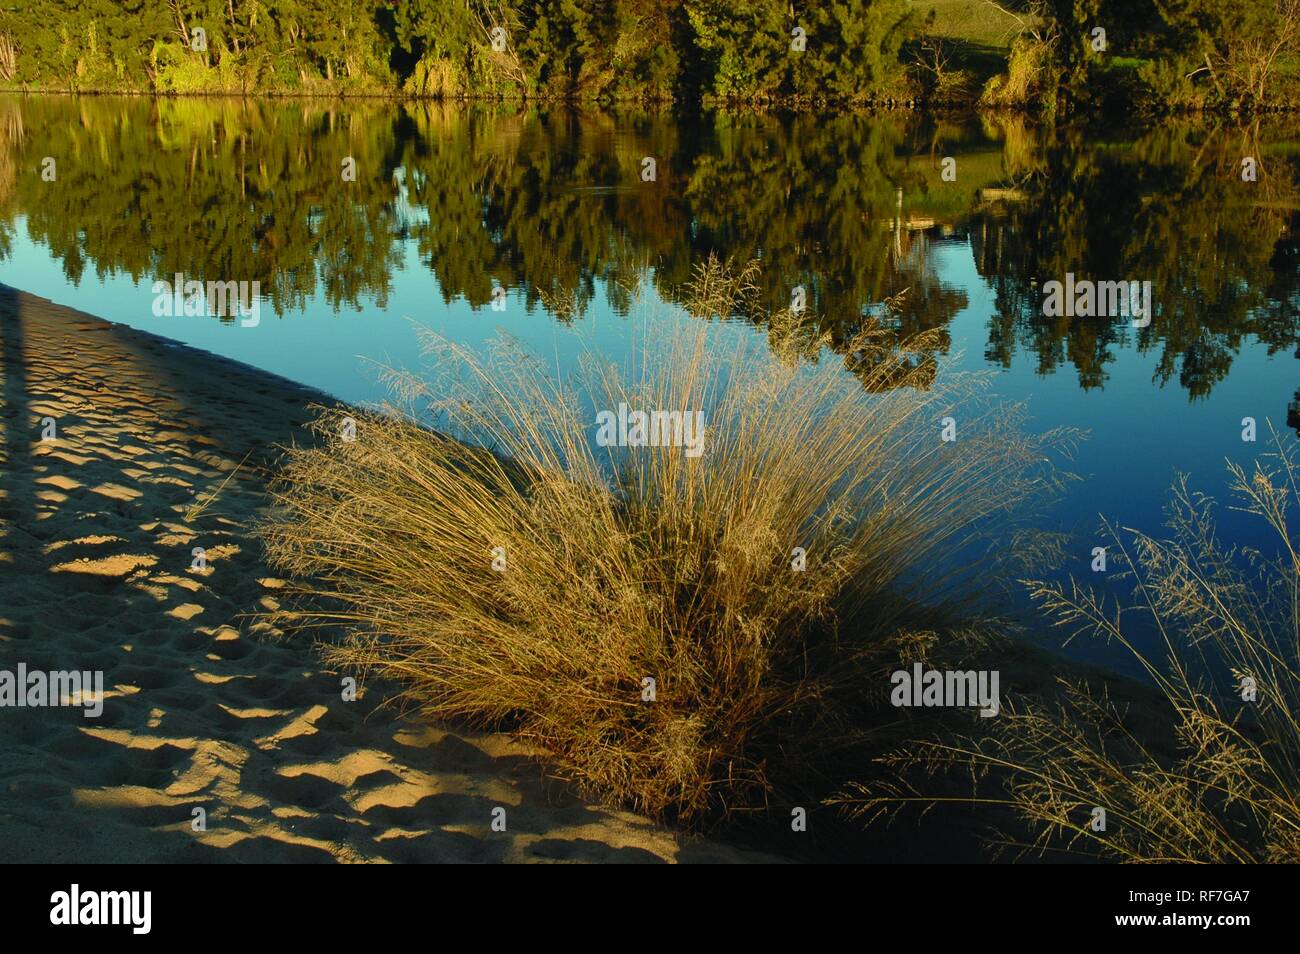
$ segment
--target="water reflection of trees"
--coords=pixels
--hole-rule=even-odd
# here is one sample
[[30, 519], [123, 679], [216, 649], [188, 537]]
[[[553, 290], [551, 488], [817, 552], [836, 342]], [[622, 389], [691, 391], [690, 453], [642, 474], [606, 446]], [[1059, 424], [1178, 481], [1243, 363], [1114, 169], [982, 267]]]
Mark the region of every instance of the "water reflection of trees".
[[[947, 324], [968, 303], [964, 292], [943, 282], [933, 260], [937, 248], [966, 245], [996, 294], [986, 356], [1003, 365], [1027, 348], [1045, 373], [1072, 364], [1083, 387], [1100, 387], [1122, 341], [1156, 352], [1158, 382], [1174, 380], [1198, 398], [1223, 379], [1243, 341], [1253, 334], [1275, 351], [1297, 347], [1296, 167], [1285, 151], [1268, 149], [1281, 133], [1171, 125], [1133, 137], [1096, 137], [1076, 129], [1031, 130], [1012, 121], [927, 123], [913, 118], [579, 113], [561, 110], [524, 114], [449, 106], [37, 98], [0, 102], [0, 210], [6, 227], [21, 212], [31, 235], [51, 249], [75, 283], [88, 267], [144, 280], [180, 273], [204, 280], [258, 280], [278, 311], [295, 310], [318, 293], [340, 310], [384, 301], [408, 247], [434, 275], [441, 295], [486, 308], [499, 285], [564, 320], [579, 320], [600, 293], [621, 312], [638, 280], [649, 274], [660, 296], [681, 303], [694, 270], [711, 252], [726, 260], [763, 262], [743, 316], [766, 325], [787, 310], [796, 285], [808, 292], [803, 332], [831, 342], [852, 368], [864, 358], [845, 352], [865, 326], [902, 341], [926, 332], [929, 363], [951, 346]], [[1158, 314], [1144, 330], [1117, 320], [1042, 317], [1038, 283], [1066, 273], [1153, 281]], [[1260, 182], [1241, 183], [1238, 165], [1243, 154], [1261, 158]], [[939, 159], [957, 156], [958, 182], [941, 181]], [[43, 156], [56, 158], [59, 178], [45, 183], [38, 173]], [[656, 179], [642, 181], [643, 158], [655, 159]], [[346, 156], [356, 162], [355, 182], [341, 176]]]
[[[1124, 142], [1099, 144], [1080, 130], [1059, 131], [1040, 144], [1041, 161], [1022, 183], [1015, 201], [1001, 202], [981, 213], [972, 229], [975, 260], [996, 290], [997, 314], [990, 324], [987, 358], [1008, 366], [1017, 347], [1031, 350], [1044, 373], [1069, 362], [1084, 388], [1102, 387], [1117, 344], [1127, 341], [1156, 355], [1155, 379], [1162, 385], [1176, 377], [1193, 398], [1206, 396], [1226, 375], [1243, 342], [1252, 335], [1274, 352], [1294, 349], [1300, 341], [1297, 246], [1300, 203], [1296, 163], [1284, 151], [1268, 149], [1256, 131], [1227, 131], [1171, 124]], [[1127, 318], [1043, 317], [1040, 284], [1069, 272], [1081, 277], [1152, 281], [1157, 314], [1146, 328], [1133, 328]], [[1241, 179], [1241, 158], [1259, 156], [1260, 178], [1252, 184]]]

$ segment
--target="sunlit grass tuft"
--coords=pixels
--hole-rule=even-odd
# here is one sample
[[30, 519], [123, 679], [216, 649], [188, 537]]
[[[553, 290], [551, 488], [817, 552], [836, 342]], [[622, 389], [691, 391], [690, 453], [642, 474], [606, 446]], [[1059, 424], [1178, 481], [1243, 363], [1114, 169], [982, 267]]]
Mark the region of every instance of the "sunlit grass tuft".
[[[316, 424], [324, 443], [290, 451], [265, 539], [274, 562], [304, 583], [281, 615], [293, 627], [344, 627], [347, 635], [324, 644], [329, 663], [392, 680], [402, 702], [438, 718], [501, 729], [546, 748], [587, 794], [687, 824], [701, 824], [826, 784], [826, 772], [872, 733], [863, 713], [881, 700], [900, 647], [940, 637], [945, 613], [929, 610], [955, 594], [968, 563], [955, 556], [1051, 481], [1041, 441], [1022, 436], [1017, 409], [987, 407], [973, 381], [914, 368], [915, 340], [898, 350], [878, 343], [893, 338], [869, 327], [853, 354], [872, 358], [857, 379], [829, 359], [815, 365], [783, 360], [747, 329], [682, 319], [637, 324], [643, 343], [623, 368], [589, 361], [575, 381], [559, 381], [552, 367], [507, 345], [483, 359], [429, 334], [432, 379], [390, 374], [401, 400], [383, 413], [327, 411]], [[699, 457], [680, 447], [599, 447], [594, 411], [637, 409], [705, 413], [705, 440]], [[940, 419], [952, 413], [961, 421], [956, 443], [940, 441]], [[356, 440], [338, 439], [345, 413], [356, 418]], [[796, 547], [806, 552], [806, 570], [795, 571]]]
[[[934, 775], [954, 770], [982, 780], [972, 801], [1012, 807], [1033, 834], [1028, 841], [1004, 833], [1001, 845], [1033, 853], [1087, 853], [1126, 862], [1300, 862], [1300, 564], [1293, 513], [1299, 471], [1293, 439], [1274, 433], [1277, 451], [1262, 458], [1252, 472], [1230, 465], [1240, 509], [1261, 519], [1278, 545], [1278, 556], [1225, 548], [1217, 536], [1211, 501], [1179, 481], [1169, 511], [1169, 536], [1159, 539], [1108, 525], [1111, 552], [1119, 556], [1135, 581], [1135, 601], [1121, 610], [1079, 583], [1032, 583], [1037, 600], [1059, 625], [1118, 644], [1138, 660], [1159, 692], [1150, 704], [1121, 704], [1083, 679], [1062, 679], [1057, 701], [1030, 700], [1003, 712], [985, 734], [916, 742], [881, 761], [901, 774], [918, 767]], [[856, 789], [845, 801], [862, 816], [929, 799], [921, 786], [888, 784]], [[1149, 638], [1159, 647], [1155, 654], [1141, 648]]]

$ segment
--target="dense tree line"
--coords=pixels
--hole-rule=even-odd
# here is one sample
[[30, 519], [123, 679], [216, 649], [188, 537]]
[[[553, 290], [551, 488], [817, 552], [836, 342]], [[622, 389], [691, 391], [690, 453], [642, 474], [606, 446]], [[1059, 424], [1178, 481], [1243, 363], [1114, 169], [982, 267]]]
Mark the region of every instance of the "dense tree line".
[[[692, 101], [702, 98], [800, 103], [902, 100], [980, 91], [922, 64], [922, 39], [943, 27], [906, 0], [21, 0], [0, 0], [0, 84], [32, 88], [100, 91], [373, 93], [546, 99]], [[1211, 0], [1007, 0], [978, 7], [1016, 34], [1003, 74], [994, 76], [983, 95], [991, 105], [1153, 101], [1176, 106], [1237, 106], [1291, 99], [1300, 81], [1300, 0], [1256, 0], [1234, 4]]]
[[1300, 0], [1251, 0], [1235, 3], [1218, 0], [1021, 0], [1005, 4], [1021, 25], [1004, 73], [986, 86], [983, 99], [991, 105], [1034, 102], [1053, 112], [1060, 107], [1130, 105], [1159, 109], [1239, 109], [1300, 102]]
[[687, 92], [755, 97], [862, 98], [879, 92], [898, 78], [893, 67], [915, 21], [904, 0], [426, 0], [31, 0], [0, 12], [0, 34], [16, 47], [15, 64], [7, 71], [0, 55], [0, 80], [42, 87], [108, 90], [153, 88], [160, 91], [279, 90], [404, 91], [411, 94], [670, 99]]

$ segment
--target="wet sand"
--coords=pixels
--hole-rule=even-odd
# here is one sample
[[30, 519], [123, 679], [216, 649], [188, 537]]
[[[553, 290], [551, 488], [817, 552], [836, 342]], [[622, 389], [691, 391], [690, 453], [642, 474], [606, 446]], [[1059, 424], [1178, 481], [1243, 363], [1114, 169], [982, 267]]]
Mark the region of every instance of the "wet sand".
[[[274, 607], [282, 582], [268, 569], [252, 527], [267, 504], [266, 481], [280, 445], [305, 441], [306, 405], [333, 401], [284, 379], [0, 286], [0, 670], [103, 670], [105, 697], [101, 716], [87, 719], [79, 707], [0, 708], [0, 860], [34, 862], [275, 861], [753, 861], [763, 857], [700, 839], [687, 839], [637, 816], [584, 803], [551, 777], [542, 758], [502, 735], [455, 731], [378, 706], [382, 693], [374, 688], [345, 703], [339, 674], [325, 671], [309, 638], [282, 634], [256, 615]], [[491, 828], [496, 807], [506, 809], [506, 832]], [[207, 569], [194, 569], [193, 548], [205, 549]], [[204, 810], [206, 830], [194, 830], [195, 808]], [[55, 423], [56, 439], [42, 440], [48, 417]]]

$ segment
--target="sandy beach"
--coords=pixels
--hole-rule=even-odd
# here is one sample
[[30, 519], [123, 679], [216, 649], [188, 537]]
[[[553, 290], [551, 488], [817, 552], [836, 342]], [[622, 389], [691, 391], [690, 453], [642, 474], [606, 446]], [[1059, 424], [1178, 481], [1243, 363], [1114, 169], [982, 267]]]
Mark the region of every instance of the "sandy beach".
[[[80, 707], [0, 708], [0, 856], [11, 862], [237, 861], [241, 862], [752, 861], [761, 857], [700, 839], [687, 839], [635, 815], [582, 803], [552, 777], [543, 760], [504, 736], [454, 731], [381, 707], [378, 689], [344, 702], [341, 675], [324, 671], [309, 637], [285, 637], [257, 615], [274, 607], [282, 583], [268, 569], [251, 528], [267, 503], [265, 478], [280, 446], [302, 439], [308, 404], [328, 399], [292, 382], [0, 286], [0, 669], [101, 670], [106, 692], [101, 716], [87, 719]], [[492, 830], [493, 808], [506, 809], [506, 832]], [[206, 570], [193, 567], [196, 546], [205, 550]], [[196, 807], [205, 813], [206, 830], [193, 830]], [[51, 418], [57, 437], [43, 441]]]

